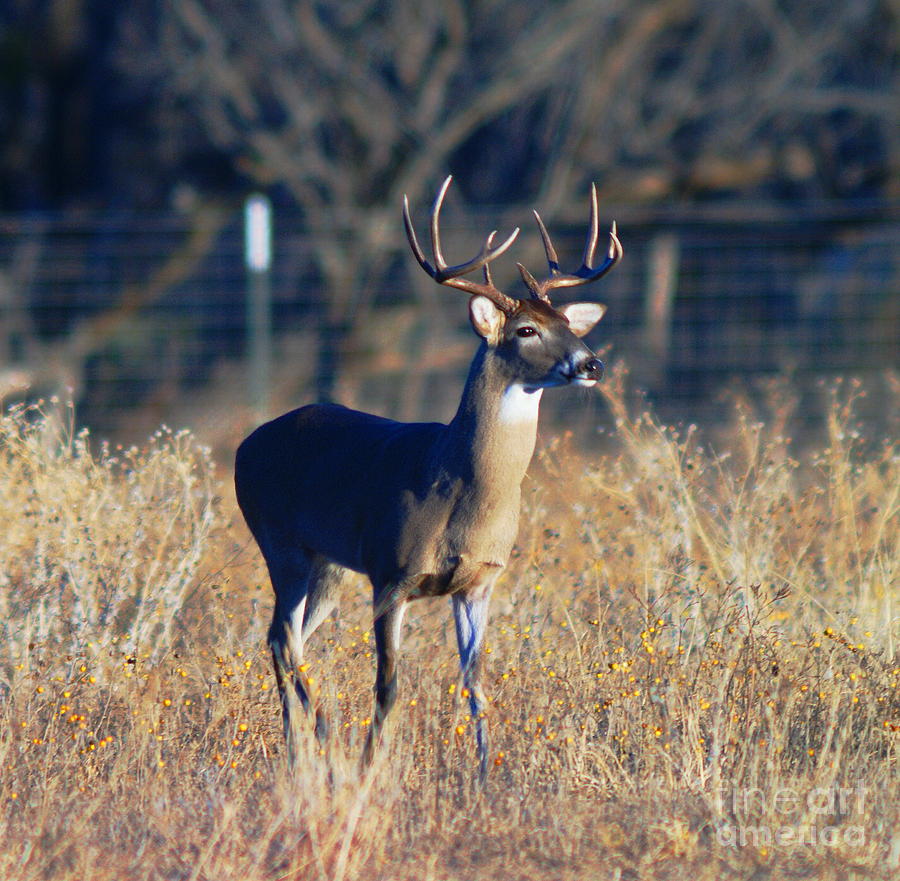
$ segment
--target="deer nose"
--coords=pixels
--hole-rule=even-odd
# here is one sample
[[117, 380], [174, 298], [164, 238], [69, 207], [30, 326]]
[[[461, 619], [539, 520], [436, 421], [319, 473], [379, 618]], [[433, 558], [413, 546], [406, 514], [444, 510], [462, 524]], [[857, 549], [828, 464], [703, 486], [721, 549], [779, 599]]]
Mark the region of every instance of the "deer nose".
[[581, 371], [588, 379], [599, 380], [602, 378], [604, 371], [604, 365], [597, 357], [590, 357], [582, 364]]

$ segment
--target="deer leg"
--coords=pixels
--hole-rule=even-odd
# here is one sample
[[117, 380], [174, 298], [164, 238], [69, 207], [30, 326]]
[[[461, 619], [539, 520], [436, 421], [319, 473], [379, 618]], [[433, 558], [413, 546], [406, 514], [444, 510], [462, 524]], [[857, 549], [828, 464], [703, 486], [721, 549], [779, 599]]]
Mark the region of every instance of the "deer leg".
[[[309, 637], [327, 617], [336, 605], [343, 572], [343, 568], [322, 557], [316, 557], [308, 581], [308, 589], [305, 603], [302, 613], [302, 624], [299, 630], [299, 638], [295, 637], [292, 629], [291, 635], [297, 645], [293, 652], [298, 658], [302, 658], [303, 647]], [[324, 743], [328, 734], [328, 723], [320, 703], [315, 704], [315, 732], [318, 740]], [[307, 682], [306, 689], [311, 688]]]
[[488, 604], [493, 580], [489, 584], [480, 586], [474, 590], [455, 594], [452, 597], [457, 639], [464, 684], [469, 696], [470, 713], [475, 727], [476, 741], [480, 778], [485, 779], [487, 771], [488, 740], [484, 716], [485, 698], [480, 683], [482, 644], [486, 627]]
[[304, 551], [277, 552], [271, 549], [265, 555], [276, 599], [268, 639], [272, 654], [275, 675], [282, 706], [283, 723], [289, 761], [293, 765], [297, 757], [300, 717], [298, 702], [305, 712], [309, 712], [310, 700], [298, 669], [303, 660], [303, 622], [306, 612], [310, 577], [313, 570], [313, 558]]
[[377, 664], [375, 688], [375, 703], [372, 723], [363, 752], [362, 761], [363, 766], [369, 766], [374, 756], [374, 750], [380, 739], [381, 731], [385, 720], [396, 700], [397, 686], [396, 671], [400, 640], [400, 631], [406, 603], [402, 602], [388, 608], [374, 620], [377, 657]]
[[308, 704], [308, 698], [303, 687], [296, 679], [295, 665], [292, 658], [290, 648], [290, 631], [289, 616], [285, 615], [277, 600], [268, 637], [273, 661], [273, 665], [282, 709], [283, 725], [289, 764], [293, 765], [297, 757], [297, 743], [299, 719], [298, 697], [304, 710]]

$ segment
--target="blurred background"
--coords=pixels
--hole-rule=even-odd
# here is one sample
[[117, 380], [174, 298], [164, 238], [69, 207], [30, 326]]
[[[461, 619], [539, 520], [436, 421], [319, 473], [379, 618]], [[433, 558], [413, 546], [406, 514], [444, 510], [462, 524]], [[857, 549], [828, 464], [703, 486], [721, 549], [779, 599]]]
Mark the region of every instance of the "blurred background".
[[[161, 422], [193, 428], [215, 448], [228, 449], [261, 417], [323, 397], [404, 419], [450, 419], [474, 348], [462, 293], [434, 285], [410, 257], [400, 218], [405, 192], [423, 238], [433, 195], [446, 173], [455, 175], [443, 217], [445, 252], [452, 263], [472, 257], [489, 230], [523, 226], [521, 239], [493, 271], [499, 287], [523, 296], [515, 260], [544, 275], [546, 264], [530, 209], [539, 208], [566, 267], [580, 264], [592, 180], [600, 187], [602, 225], [616, 218], [626, 255], [614, 272], [579, 296], [604, 300], [610, 311], [588, 342], [630, 367], [629, 382], [669, 419], [701, 422], [719, 419], [723, 388], [762, 389], [773, 376], [786, 376], [803, 412], [824, 377], [853, 374], [876, 391], [900, 365], [900, 4], [895, 0], [574, 0], [549, 3], [544, 0], [240, 0], [7, 0], [0, 7], [0, 396], [6, 403], [33, 396], [74, 395], [79, 421], [104, 438], [141, 440]], [[612, 422], [598, 396], [562, 393], [546, 398], [545, 415], [590, 436]]]

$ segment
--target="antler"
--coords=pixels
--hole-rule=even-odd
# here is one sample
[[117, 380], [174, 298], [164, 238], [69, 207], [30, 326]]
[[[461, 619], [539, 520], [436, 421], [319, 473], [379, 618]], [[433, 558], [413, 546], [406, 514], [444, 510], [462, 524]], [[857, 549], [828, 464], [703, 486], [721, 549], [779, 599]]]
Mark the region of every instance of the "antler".
[[[403, 218], [408, 240], [414, 255], [425, 272], [440, 284], [457, 288], [473, 294], [486, 296], [505, 312], [509, 313], [516, 308], [517, 300], [503, 293], [493, 285], [489, 267], [490, 262], [507, 250], [519, 234], [518, 226], [505, 241], [495, 248], [490, 247], [497, 230], [490, 232], [479, 254], [470, 261], [450, 267], [444, 259], [440, 243], [439, 216], [445, 195], [453, 176], [448, 176], [442, 184], [433, 207], [431, 217], [431, 235], [435, 266], [429, 263], [418, 243], [413, 227], [406, 195], [403, 200]], [[460, 277], [479, 268], [484, 272], [484, 284]]]
[[560, 269], [558, 258], [547, 231], [537, 211], [534, 212], [540, 231], [551, 275], [540, 282], [535, 279], [522, 264], [517, 264], [519, 271], [533, 298], [550, 303], [548, 291], [562, 287], [570, 287], [588, 283], [598, 279], [609, 271], [622, 256], [623, 250], [617, 235], [616, 223], [613, 222], [610, 233], [610, 243], [606, 258], [600, 266], [594, 268], [593, 264], [598, 240], [598, 199], [596, 185], [592, 183], [591, 192], [591, 211], [589, 231], [581, 267], [572, 274], [563, 273]]

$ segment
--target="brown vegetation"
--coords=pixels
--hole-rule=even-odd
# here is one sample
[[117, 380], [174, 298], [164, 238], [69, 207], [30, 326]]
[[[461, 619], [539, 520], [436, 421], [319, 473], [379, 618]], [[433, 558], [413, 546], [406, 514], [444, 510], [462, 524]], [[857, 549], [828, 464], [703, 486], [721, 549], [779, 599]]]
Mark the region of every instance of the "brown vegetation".
[[312, 639], [309, 671], [333, 722], [332, 740], [322, 753], [311, 737], [293, 780], [285, 770], [280, 719], [265, 641], [270, 596], [265, 572], [236, 515], [229, 484], [193, 436], [162, 431], [142, 450], [91, 450], [86, 435], [73, 435], [65, 408], [15, 409], [0, 422], [0, 508], [3, 518], [0, 612], [8, 649], [0, 673], [0, 877], [12, 879], [320, 879], [892, 877], [900, 865], [900, 803], [897, 756], [900, 716], [897, 597], [900, 466], [896, 442], [867, 435], [853, 413], [859, 389], [847, 383], [830, 392], [826, 440], [800, 463], [787, 436], [788, 394], [762, 415], [737, 402], [733, 425], [714, 451], [693, 427], [677, 432], [626, 408], [618, 374], [605, 387], [619, 430], [610, 452], [586, 460], [561, 441], [545, 448], [534, 463], [516, 556], [494, 602], [486, 663], [494, 769], [483, 791], [474, 784], [474, 751], [446, 604], [419, 602], [405, 625], [400, 701], [377, 765], [360, 779], [356, 763], [369, 720], [374, 660], [366, 586], [349, 584], [345, 606]]

